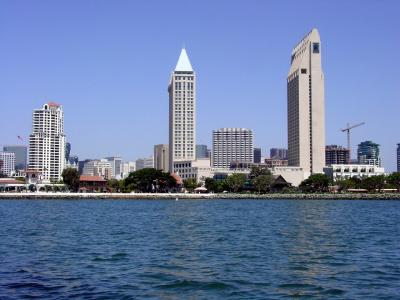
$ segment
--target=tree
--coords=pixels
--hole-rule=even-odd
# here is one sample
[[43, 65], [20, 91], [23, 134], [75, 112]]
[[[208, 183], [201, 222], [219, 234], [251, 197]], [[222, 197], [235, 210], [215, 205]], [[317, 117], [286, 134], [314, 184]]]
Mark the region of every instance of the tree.
[[356, 188], [356, 184], [354, 180], [348, 179], [343, 179], [335, 181], [335, 185], [337, 185], [340, 192], [343, 191], [347, 191], [349, 189]]
[[235, 193], [239, 191], [242, 188], [246, 181], [246, 175], [244, 174], [240, 174], [236, 173], [231, 175], [226, 179], [226, 183], [230, 191], [235, 192]]
[[205, 186], [209, 192], [215, 192], [216, 188], [216, 181], [212, 178], [206, 178], [205, 181]]
[[252, 182], [252, 183], [254, 187], [258, 192], [259, 193], [266, 193], [270, 188], [274, 181], [274, 179], [272, 175], [259, 175], [259, 176], [253, 179]]
[[73, 168], [65, 168], [62, 173], [63, 181], [68, 187], [71, 191], [75, 192], [79, 189], [80, 177], [78, 172], [79, 171]]
[[252, 166], [250, 172], [249, 176], [251, 180], [252, 179], [259, 177], [257, 176], [266, 175], [270, 175], [272, 174], [270, 170], [266, 168], [262, 168], [258, 166]]
[[166, 192], [175, 187], [176, 187], [177, 183], [175, 179], [169, 173], [165, 173], [160, 170], [157, 170], [153, 168], [146, 168], [133, 172], [131, 172], [127, 178], [123, 182], [123, 191], [128, 192], [134, 191], [147, 192]]
[[325, 192], [328, 190], [329, 184], [329, 177], [324, 174], [312, 174], [305, 180], [300, 184], [299, 188], [304, 192], [312, 192], [310, 193], [317, 192]]
[[107, 181], [107, 187], [114, 192], [119, 192], [120, 190], [120, 184], [118, 180], [116, 179], [111, 179]]
[[380, 176], [375, 176], [367, 177], [363, 178], [361, 182], [361, 186], [365, 189], [366, 189], [370, 192], [375, 192], [377, 189], [379, 192], [384, 188], [385, 184], [385, 176], [383, 175], [378, 175]]
[[188, 192], [193, 192], [193, 191], [197, 186], [197, 182], [195, 178], [189, 178], [184, 180], [183, 179], [183, 184], [186, 190], [190, 191]]
[[394, 188], [396, 188], [400, 193], [400, 172], [395, 172], [391, 174], [387, 177], [387, 182]]

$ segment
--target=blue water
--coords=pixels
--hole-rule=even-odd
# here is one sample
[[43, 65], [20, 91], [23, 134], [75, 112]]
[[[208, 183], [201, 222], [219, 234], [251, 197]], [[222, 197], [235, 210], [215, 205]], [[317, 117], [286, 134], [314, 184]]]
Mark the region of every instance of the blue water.
[[0, 299], [36, 298], [41, 299], [251, 299], [400, 299], [400, 201], [295, 201], [291, 200], [263, 201], [258, 200], [134, 201], [117, 200], [35, 201], [0, 201]]

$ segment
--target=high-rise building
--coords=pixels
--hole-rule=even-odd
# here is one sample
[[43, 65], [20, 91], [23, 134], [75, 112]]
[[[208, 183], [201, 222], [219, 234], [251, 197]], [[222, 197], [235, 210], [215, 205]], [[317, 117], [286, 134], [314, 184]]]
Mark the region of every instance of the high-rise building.
[[54, 102], [50, 102], [43, 105], [42, 109], [36, 109], [33, 111], [32, 134], [30, 135], [29, 146], [29, 158], [28, 169], [40, 172], [42, 175], [44, 180], [54, 182], [62, 179], [61, 175], [66, 163], [65, 159], [66, 139], [64, 132], [64, 116], [62, 106]]
[[152, 157], [144, 158], [140, 158], [136, 160], [136, 170], [140, 170], [146, 168], [154, 168], [154, 157], [150, 156]]
[[253, 162], [256, 163], [261, 163], [261, 148], [254, 148], [253, 153]]
[[272, 159], [276, 159], [287, 160], [288, 158], [288, 150], [284, 148], [271, 148], [270, 151], [270, 158]]
[[381, 167], [381, 161], [380, 154], [379, 145], [371, 141], [364, 141], [364, 142], [359, 143], [357, 152], [358, 164], [367, 165], [374, 165], [380, 167]]
[[217, 130], [213, 130], [212, 163], [213, 167], [220, 168], [229, 168], [232, 162], [246, 162], [253, 163], [253, 154], [254, 149], [253, 142], [253, 134], [252, 130], [243, 128], [222, 128]]
[[350, 162], [350, 150], [341, 146], [333, 145], [327, 145], [325, 149], [325, 152], [326, 166], [329, 166], [335, 164], [341, 164], [339, 165], [345, 164], [349, 164]]
[[103, 159], [99, 160], [92, 160], [85, 163], [83, 169], [82, 175], [89, 176], [100, 176], [107, 180], [111, 179], [113, 176], [111, 163], [106, 159]]
[[122, 174], [122, 158], [117, 156], [118, 157], [106, 157], [105, 159], [109, 162], [110, 162], [112, 170], [112, 177], [117, 179], [121, 178]]
[[208, 145], [203, 145], [197, 144], [196, 147], [196, 159], [200, 159], [209, 158], [209, 150], [207, 146]]
[[18, 170], [25, 170], [27, 165], [27, 146], [21, 145], [8, 145], [3, 147], [3, 151], [6, 152], [10, 152], [15, 154], [15, 169]]
[[11, 176], [12, 176], [15, 171], [15, 153], [9, 152], [0, 152], [0, 172], [2, 175]]
[[175, 162], [191, 160], [195, 160], [196, 156], [195, 152], [196, 140], [196, 76], [185, 49], [183, 48], [174, 71], [171, 76], [168, 89], [169, 95], [169, 170], [173, 172]]
[[400, 172], [400, 143], [398, 143], [397, 146], [398, 146], [397, 149], [397, 172]]
[[65, 158], [68, 163], [69, 161], [71, 150], [71, 143], [67, 142], [66, 141], [65, 152]]
[[162, 170], [164, 172], [168, 172], [169, 170], [169, 145], [167, 144], [159, 144], [154, 146], [154, 168], [158, 170]]
[[317, 29], [314, 29], [305, 36], [297, 46], [293, 49], [291, 57], [291, 66], [288, 74], [287, 81], [288, 117], [288, 154], [289, 166], [297, 166], [302, 168], [304, 172], [315, 173], [322, 173], [325, 162], [325, 134], [324, 89], [324, 76], [321, 64], [321, 46], [320, 37]]

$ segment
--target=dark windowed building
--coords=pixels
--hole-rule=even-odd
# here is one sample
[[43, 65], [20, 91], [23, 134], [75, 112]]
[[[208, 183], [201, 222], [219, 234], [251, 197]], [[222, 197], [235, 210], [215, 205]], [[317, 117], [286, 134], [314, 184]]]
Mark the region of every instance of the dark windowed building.
[[350, 162], [350, 150], [341, 146], [333, 145], [329, 145], [325, 147], [325, 152], [326, 166], [329, 166], [335, 164], [349, 164]]

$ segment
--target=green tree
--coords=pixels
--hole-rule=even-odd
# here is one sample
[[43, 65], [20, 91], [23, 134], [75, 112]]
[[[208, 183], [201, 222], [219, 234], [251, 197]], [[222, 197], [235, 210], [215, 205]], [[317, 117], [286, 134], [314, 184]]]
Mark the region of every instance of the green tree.
[[354, 180], [348, 179], [340, 179], [342, 180], [338, 180], [333, 184], [337, 185], [340, 192], [344, 191], [348, 191], [346, 190], [351, 189], [356, 188], [356, 184]]
[[377, 190], [379, 193], [385, 186], [385, 176], [383, 175], [378, 175], [380, 176], [376, 176], [366, 177], [362, 178], [361, 185], [362, 187], [370, 192], [374, 192]]
[[123, 191], [128, 192], [134, 191], [147, 192], [166, 192], [175, 187], [176, 187], [177, 183], [175, 179], [168, 173], [165, 173], [160, 170], [157, 170], [153, 168], [146, 168], [133, 172], [131, 172], [127, 178], [123, 182]]
[[227, 177], [226, 182], [227, 185], [230, 191], [235, 193], [239, 191], [242, 188], [246, 181], [246, 175], [244, 174], [235, 173], [237, 174], [233, 174]]
[[206, 178], [205, 181], [205, 186], [209, 192], [215, 192], [216, 188], [216, 183], [215, 179], [211, 178]]
[[62, 173], [63, 181], [68, 187], [71, 191], [75, 192], [79, 189], [80, 177], [78, 172], [79, 171], [73, 168], [65, 168]]
[[194, 192], [193, 191], [197, 186], [197, 182], [195, 178], [190, 178], [183, 180], [183, 182], [184, 188], [190, 192]]
[[260, 175], [258, 176], [252, 180], [252, 183], [256, 191], [257, 189], [258, 193], [266, 193], [270, 188], [274, 181], [274, 177], [271, 175]]
[[119, 192], [120, 190], [120, 184], [118, 180], [116, 179], [111, 179], [107, 181], [107, 187], [113, 192]]
[[250, 170], [250, 174], [249, 175], [250, 179], [253, 179], [259, 177], [257, 176], [266, 175], [272, 175], [271, 171], [270, 170], [266, 168], [262, 168], [258, 166], [252, 166]]
[[400, 172], [395, 172], [391, 174], [387, 177], [387, 182], [394, 188], [396, 188], [400, 193]]
[[324, 174], [312, 174], [305, 180], [301, 183], [299, 187], [301, 191], [306, 192], [312, 193], [319, 192], [325, 192], [328, 190], [330, 179], [329, 181], [329, 177]]

